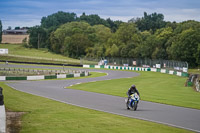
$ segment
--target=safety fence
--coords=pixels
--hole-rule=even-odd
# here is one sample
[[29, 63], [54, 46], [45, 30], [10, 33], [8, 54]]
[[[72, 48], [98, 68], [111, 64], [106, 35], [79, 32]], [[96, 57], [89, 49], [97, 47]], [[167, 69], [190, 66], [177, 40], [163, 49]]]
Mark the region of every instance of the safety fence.
[[130, 67], [118, 66], [102, 65], [83, 65], [84, 68], [99, 68], [112, 69], [121, 70], [125, 70], [140, 71], [149, 71], [158, 72], [165, 73], [169, 74], [174, 75], [185, 77], [188, 77], [188, 73], [174, 70], [164, 69], [157, 68], [143, 67]]
[[120, 66], [138, 67], [145, 67], [156, 68], [167, 69], [171, 69], [173, 70], [187, 72], [188, 68], [188, 64], [187, 62], [179, 61], [168, 60], [158, 59], [143, 59], [125, 58], [117, 58], [107, 57], [103, 59], [101, 58], [97, 59], [89, 58], [82, 58], [81, 61], [82, 64], [97, 65], [103, 65]]
[[0, 76], [0, 81], [3, 80], [1, 81], [10, 80], [36, 80], [51, 79], [56, 79], [67, 78], [80, 77], [89, 76], [89, 72], [87, 71], [81, 71], [83, 72], [76, 73], [62, 74], [58, 74], [60, 73], [53, 75], [41, 75], [25, 76]]

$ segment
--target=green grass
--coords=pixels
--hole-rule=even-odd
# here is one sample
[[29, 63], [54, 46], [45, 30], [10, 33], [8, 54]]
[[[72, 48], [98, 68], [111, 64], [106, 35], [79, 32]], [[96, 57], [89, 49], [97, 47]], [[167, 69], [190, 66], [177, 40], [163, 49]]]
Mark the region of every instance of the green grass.
[[21, 133], [67, 133], [65, 132], [74, 133], [117, 133], [130, 132], [147, 133], [151, 132], [174, 133], [178, 133], [191, 132], [189, 131], [164, 125], [135, 119], [125, 117], [111, 114], [93, 110], [87, 109], [66, 104], [55, 101], [37, 96], [17, 91], [7, 86], [2, 82], [0, 82], [0, 86], [4, 88], [3, 92], [4, 94], [5, 104], [6, 108], [15, 111], [22, 111], [27, 113], [22, 116], [22, 126]]
[[[36, 66], [47, 67], [55, 67], [61, 69], [63, 69], [63, 65], [48, 65], [34, 64], [25, 64], [19, 63], [21, 64], [17, 63], [10, 63], [8, 62], [9, 65], [15, 65], [26, 66], [30, 66], [29, 68], [25, 68], [21, 67], [22, 68], [18, 67], [17, 70], [18, 68], [23, 69], [30, 69], [45, 70], [52, 70], [49, 68], [34, 68], [31, 66]], [[84, 67], [74, 66], [64, 66], [64, 70], [66, 68], [81, 68], [81, 69]], [[0, 62], [0, 64], [5, 64], [5, 62]], [[86, 68], [84, 69], [88, 69], [90, 68]], [[55, 68], [51, 68], [53, 69]]]
[[153, 72], [137, 72], [141, 74], [140, 76], [132, 78], [119, 79], [103, 81], [93, 82], [89, 83], [85, 83], [73, 86], [67, 88], [77, 89], [81, 90], [94, 92], [101, 93], [118, 96], [125, 97], [126, 97], [126, 93], [129, 87], [133, 84], [135, 84], [138, 89], [140, 93], [141, 97], [142, 100], [155, 102], [173, 105], [192, 108], [200, 109], [200, 93], [196, 92], [190, 87], [185, 87], [184, 85], [186, 81], [187, 78], [183, 77], [178, 77], [178, 76], [159, 73]]
[[[9, 55], [16, 55], [14, 56], [1, 56], [1, 60], [5, 60], [22, 61], [29, 62], [31, 61], [36, 62], [53, 63], [61, 63], [76, 64], [80, 64], [80, 60], [69, 58], [65, 56], [63, 56], [59, 54], [57, 54], [50, 52], [46, 49], [41, 49], [27, 48], [24, 47], [20, 44], [0, 44], [0, 48], [7, 48], [9, 51]], [[62, 61], [63, 60], [65, 61]]]
[[200, 67], [196, 69], [189, 69], [189, 71], [187, 72], [194, 74], [200, 74]]

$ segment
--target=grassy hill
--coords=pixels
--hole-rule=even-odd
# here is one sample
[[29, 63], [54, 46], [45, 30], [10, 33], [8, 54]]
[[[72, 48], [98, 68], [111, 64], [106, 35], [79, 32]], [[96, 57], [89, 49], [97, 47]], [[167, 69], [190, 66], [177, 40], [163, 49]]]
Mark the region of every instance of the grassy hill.
[[0, 44], [0, 48], [5, 48], [9, 50], [9, 54], [7, 55], [0, 55], [0, 60], [9, 61], [16, 61], [31, 62], [42, 63], [40, 62], [47, 63], [56, 63], [67, 64], [78, 65], [80, 64], [80, 60], [75, 59], [66, 57], [59, 54], [57, 54], [50, 52], [46, 49], [40, 49], [26, 48], [22, 46], [24, 45], [18, 44]]

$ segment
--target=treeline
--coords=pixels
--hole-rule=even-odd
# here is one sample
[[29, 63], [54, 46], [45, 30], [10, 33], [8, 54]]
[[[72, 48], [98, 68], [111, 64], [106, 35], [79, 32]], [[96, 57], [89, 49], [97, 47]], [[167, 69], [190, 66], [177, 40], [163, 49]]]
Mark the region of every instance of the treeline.
[[56, 53], [62, 54], [67, 56], [75, 58], [84, 57], [92, 57], [96, 58], [103, 57], [112, 57], [135, 58], [165, 59], [170, 60], [187, 61], [190, 66], [196, 66], [200, 65], [200, 22], [194, 21], [187, 21], [179, 23], [173, 22], [168, 22], [164, 21], [164, 15], [155, 13], [149, 14], [145, 12], [143, 17], [129, 20], [127, 23], [120, 21], [114, 21], [109, 18], [105, 20], [101, 18], [97, 15], [87, 15], [84, 13], [79, 17], [74, 13], [58, 12], [49, 16], [41, 18], [41, 25], [30, 28], [29, 32], [30, 36], [29, 43], [31, 47], [38, 48], [47, 48], [52, 51]]
[[2, 41], [2, 23], [0, 19], [0, 44]]

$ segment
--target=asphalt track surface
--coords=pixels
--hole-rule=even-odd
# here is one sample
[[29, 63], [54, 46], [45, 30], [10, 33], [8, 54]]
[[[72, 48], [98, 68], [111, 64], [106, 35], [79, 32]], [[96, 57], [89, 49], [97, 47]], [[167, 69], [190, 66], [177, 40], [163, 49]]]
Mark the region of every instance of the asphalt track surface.
[[[137, 111], [127, 110], [125, 104], [124, 98], [120, 97], [96, 93], [70, 89], [65, 89], [65, 87], [79, 83], [100, 81], [102, 80], [106, 80], [122, 78], [128, 78], [140, 75], [134, 72], [123, 71], [119, 71], [96, 69], [80, 69], [80, 68], [76, 70], [83, 70], [99, 72], [107, 73], [108, 75], [106, 76], [94, 78], [75, 79], [67, 80], [54, 80], [32, 81], [19, 81], [11, 83], [6, 83], [10, 86], [17, 90], [28, 93], [44, 97], [51, 99], [69, 104], [100, 111], [106, 112], [123, 116], [133, 118], [150, 121], [167, 125], [185, 129], [190, 130], [196, 132], [200, 132], [200, 110], [180, 107], [162, 104], [149, 102], [145, 101], [140, 101]], [[11, 65], [7, 65], [7, 67], [18, 67], [23, 68], [21, 67], [41, 68], [41, 66], [29, 66]], [[5, 65], [0, 64], [0, 67], [5, 67]], [[55, 67], [42, 67], [45, 68], [57, 68]]]

